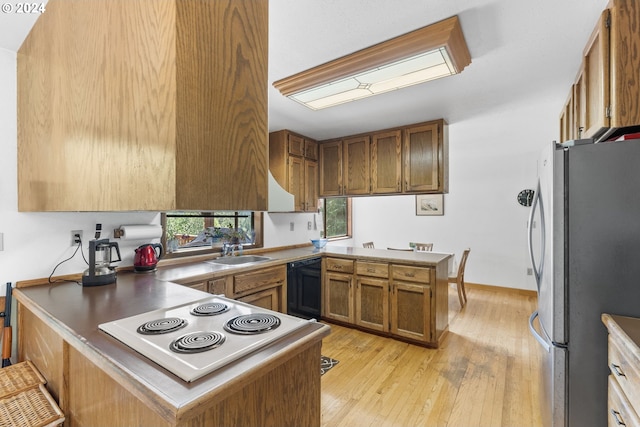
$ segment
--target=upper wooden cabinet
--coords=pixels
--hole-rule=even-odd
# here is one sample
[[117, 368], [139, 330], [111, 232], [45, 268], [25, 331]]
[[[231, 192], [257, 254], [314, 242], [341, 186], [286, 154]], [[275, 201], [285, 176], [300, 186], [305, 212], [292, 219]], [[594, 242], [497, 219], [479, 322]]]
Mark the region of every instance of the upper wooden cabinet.
[[318, 193], [318, 145], [316, 141], [286, 130], [269, 133], [269, 168], [276, 181], [287, 191], [293, 194], [295, 211], [300, 212], [312, 212], [317, 211]]
[[640, 14], [640, 3], [634, 0], [612, 0], [609, 4], [609, 8], [604, 11], [584, 50], [582, 63], [575, 80], [573, 91], [574, 119], [572, 124], [567, 122], [566, 105], [561, 115], [560, 140], [583, 138], [594, 138], [598, 140], [605, 140], [627, 132], [629, 127], [634, 127], [633, 131], [637, 131], [640, 126], [640, 80], [637, 73], [640, 68], [640, 28], [637, 24], [637, 18]]
[[325, 143], [319, 144], [320, 164], [319, 181], [320, 179], [320, 196], [323, 197], [343, 196], [343, 146], [342, 141], [334, 141]]
[[369, 194], [370, 190], [370, 139], [368, 135], [343, 140], [343, 172], [344, 194], [357, 195]]
[[371, 138], [371, 194], [378, 194], [400, 193], [402, 189], [401, 187], [402, 173], [402, 132], [399, 130], [392, 130], [392, 131], [373, 134]]
[[444, 133], [447, 129], [440, 123], [434, 122], [404, 129], [404, 188], [404, 192], [418, 193], [423, 192], [433, 192], [444, 193], [448, 192], [448, 147]]
[[443, 119], [395, 128], [320, 143], [320, 196], [325, 197], [379, 194], [418, 193], [448, 193], [448, 143], [447, 124]]
[[52, 0], [47, 5], [47, 13], [40, 16], [18, 53], [18, 207], [20, 211], [100, 211], [209, 209], [267, 210], [268, 144], [267, 107], [268, 0], [195, 1], [117, 0], [102, 2], [71, 2]]

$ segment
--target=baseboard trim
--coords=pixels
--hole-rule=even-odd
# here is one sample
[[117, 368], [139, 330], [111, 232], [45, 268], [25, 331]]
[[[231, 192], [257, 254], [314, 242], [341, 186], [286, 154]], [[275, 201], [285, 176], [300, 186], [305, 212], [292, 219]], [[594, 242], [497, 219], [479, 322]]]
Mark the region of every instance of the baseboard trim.
[[533, 297], [537, 297], [537, 291], [532, 290], [504, 287], [492, 285], [465, 282], [465, 288], [471, 289], [475, 289], [487, 291], [514, 293], [526, 296]]

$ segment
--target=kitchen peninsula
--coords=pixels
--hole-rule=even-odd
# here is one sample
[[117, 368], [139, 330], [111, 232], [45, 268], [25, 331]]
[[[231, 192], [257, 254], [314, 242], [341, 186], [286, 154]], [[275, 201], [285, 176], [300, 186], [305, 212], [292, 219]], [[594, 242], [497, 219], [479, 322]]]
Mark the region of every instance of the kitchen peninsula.
[[[446, 276], [448, 255], [405, 253], [357, 248], [333, 247], [320, 251], [303, 247], [289, 250], [261, 251], [271, 259], [257, 265], [228, 269], [206, 262], [170, 265], [151, 274], [119, 273], [117, 284], [95, 287], [81, 287], [73, 283], [20, 287], [13, 292], [18, 304], [18, 359], [32, 361], [48, 380], [47, 387], [73, 425], [155, 425], [160, 426], [217, 425], [284, 425], [311, 426], [320, 424], [320, 387], [319, 364], [322, 339], [329, 334], [330, 327], [318, 322], [311, 322], [272, 343], [189, 384], [98, 329], [99, 324], [146, 312], [196, 301], [211, 294], [174, 283], [195, 278], [217, 278], [228, 274], [281, 267], [291, 260], [322, 256], [324, 265], [330, 259], [386, 264], [392, 271], [394, 265], [432, 269], [430, 298], [434, 307], [444, 306], [444, 315], [429, 311], [429, 321], [433, 317], [436, 343], [446, 332]], [[444, 286], [444, 304], [438, 296], [438, 286]]]

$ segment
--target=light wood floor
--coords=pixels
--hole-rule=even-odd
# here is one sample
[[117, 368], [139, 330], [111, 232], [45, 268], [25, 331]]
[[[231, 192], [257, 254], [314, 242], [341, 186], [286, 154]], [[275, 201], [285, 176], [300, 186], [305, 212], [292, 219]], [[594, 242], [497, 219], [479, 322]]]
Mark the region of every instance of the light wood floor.
[[539, 391], [537, 386], [541, 349], [528, 330], [528, 317], [535, 308], [535, 297], [509, 292], [475, 288], [467, 289], [469, 303], [460, 311], [457, 295], [452, 288], [449, 294], [450, 318], [450, 332], [439, 349], [433, 350], [334, 325], [330, 336], [323, 341], [322, 355], [339, 360], [339, 364], [322, 376], [322, 426], [332, 427], [347, 426], [541, 426], [538, 404]]

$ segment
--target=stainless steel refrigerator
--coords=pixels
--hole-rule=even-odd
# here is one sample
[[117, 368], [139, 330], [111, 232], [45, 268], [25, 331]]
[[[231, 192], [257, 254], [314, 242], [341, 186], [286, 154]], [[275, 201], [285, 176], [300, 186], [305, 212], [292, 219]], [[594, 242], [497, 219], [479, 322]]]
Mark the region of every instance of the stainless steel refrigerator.
[[600, 143], [595, 144], [590, 140], [576, 140], [559, 145], [550, 144], [543, 152], [538, 164], [538, 183], [531, 209], [529, 224], [529, 248], [538, 290], [538, 309], [530, 317], [530, 331], [543, 347], [544, 359], [541, 382], [541, 406], [545, 426], [607, 426], [607, 403], [607, 332], [600, 319], [602, 312], [640, 317], [640, 140]]

